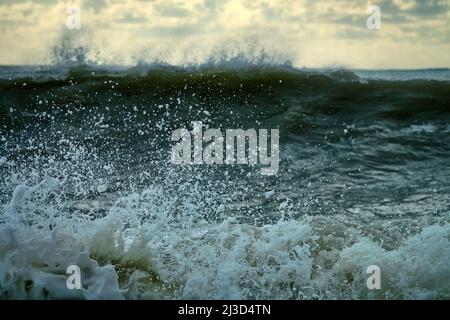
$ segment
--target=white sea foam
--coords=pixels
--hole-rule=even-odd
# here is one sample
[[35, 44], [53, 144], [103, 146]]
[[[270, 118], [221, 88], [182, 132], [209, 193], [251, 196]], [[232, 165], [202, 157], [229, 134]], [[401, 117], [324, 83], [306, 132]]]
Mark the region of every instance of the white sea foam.
[[[378, 242], [362, 236], [356, 229], [345, 225], [342, 220], [306, 218], [302, 221], [290, 220], [257, 227], [241, 223], [231, 218], [219, 223], [210, 223], [199, 218], [193, 207], [186, 206], [175, 215], [173, 208], [181, 205], [156, 186], [137, 193], [132, 193], [117, 200], [107, 211], [107, 215], [94, 221], [81, 217], [72, 217], [66, 212], [58, 211], [56, 207], [42, 202], [36, 197], [38, 189], [32, 186], [18, 185], [15, 189], [10, 202], [2, 211], [1, 219], [7, 222], [0, 225], [0, 293], [3, 298], [84, 298], [88, 299], [189, 298], [259, 299], [264, 298], [286, 299], [309, 298], [444, 298], [450, 295], [450, 224], [432, 225], [424, 228], [420, 233], [407, 237], [395, 248], [387, 250]], [[382, 274], [382, 290], [370, 292], [365, 285], [366, 277], [365, 268], [372, 263], [380, 266]], [[82, 272], [82, 290], [67, 290], [65, 269], [71, 264], [79, 265]], [[46, 212], [39, 223], [37, 212]], [[30, 219], [31, 210], [35, 219]], [[320, 228], [325, 223], [327, 228]]]

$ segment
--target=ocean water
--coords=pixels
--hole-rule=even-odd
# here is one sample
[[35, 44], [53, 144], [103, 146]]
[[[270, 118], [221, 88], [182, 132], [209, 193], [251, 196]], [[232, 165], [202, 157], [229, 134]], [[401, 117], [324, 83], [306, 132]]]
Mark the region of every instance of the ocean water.
[[[5, 299], [363, 299], [450, 299], [450, 71], [445, 69], [392, 71], [303, 69], [262, 64], [183, 67], [157, 65], [132, 67], [55, 66], [0, 67], [0, 298]], [[256, 166], [176, 166], [170, 163], [171, 134], [175, 128], [191, 128], [192, 121], [201, 121], [209, 128], [280, 129], [280, 169], [276, 176], [262, 176]], [[83, 290], [67, 290], [66, 267], [73, 264], [80, 266]], [[381, 290], [369, 290], [366, 285], [368, 265], [378, 265], [381, 271]]]

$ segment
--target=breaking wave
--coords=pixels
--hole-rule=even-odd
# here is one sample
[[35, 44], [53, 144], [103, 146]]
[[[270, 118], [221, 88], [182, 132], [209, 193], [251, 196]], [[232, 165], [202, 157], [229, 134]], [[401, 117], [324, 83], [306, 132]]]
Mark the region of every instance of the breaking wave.
[[[449, 120], [450, 82], [431, 78], [423, 70], [421, 78], [403, 78], [401, 71], [389, 79], [345, 70], [298, 70], [289, 65], [251, 64], [238, 65], [234, 62], [199, 66], [140, 65], [134, 68], [81, 65], [0, 68], [0, 297], [6, 299], [79, 299], [201, 299], [425, 299], [450, 297], [450, 200], [448, 159], [450, 155]], [[170, 134], [174, 128], [189, 127], [194, 119], [214, 128], [280, 128], [282, 144], [280, 170], [278, 177], [261, 177], [252, 167], [176, 167], [169, 164]], [[81, 269], [83, 290], [67, 290], [65, 268], [76, 263]], [[368, 290], [366, 268], [378, 264], [382, 273], [381, 290]]]

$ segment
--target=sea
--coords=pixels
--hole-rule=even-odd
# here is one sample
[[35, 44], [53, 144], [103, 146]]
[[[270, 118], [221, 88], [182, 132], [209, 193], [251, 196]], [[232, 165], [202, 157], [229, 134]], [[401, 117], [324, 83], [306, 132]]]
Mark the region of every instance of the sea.
[[[0, 299], [450, 299], [450, 69], [408, 70], [358, 70], [339, 68], [296, 68], [289, 64], [209, 64], [176, 66], [156, 63], [120, 66], [79, 63], [35, 66], [0, 66]], [[259, 165], [174, 165], [170, 160], [172, 132], [178, 128], [192, 129], [192, 122], [201, 121], [205, 129], [279, 129], [280, 165], [276, 175], [261, 175]], [[81, 289], [68, 289], [68, 266], [80, 267]], [[368, 285], [370, 265], [379, 267], [380, 288]]]

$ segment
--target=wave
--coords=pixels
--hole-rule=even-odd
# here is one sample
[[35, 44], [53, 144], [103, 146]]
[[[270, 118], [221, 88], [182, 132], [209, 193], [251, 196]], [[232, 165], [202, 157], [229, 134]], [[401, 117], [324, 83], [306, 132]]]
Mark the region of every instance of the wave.
[[[58, 299], [65, 298], [106, 299], [336, 299], [425, 299], [450, 297], [449, 194], [448, 183], [450, 82], [441, 80], [424, 79], [388, 79], [370, 78], [351, 70], [297, 69], [289, 65], [257, 64], [238, 64], [222, 64], [178, 67], [161, 64], [130, 67], [79, 65], [0, 67], [0, 297], [6, 299]], [[280, 170], [277, 178], [256, 176], [250, 167], [175, 167], [166, 161], [173, 128], [188, 127], [194, 119], [212, 128], [280, 128], [282, 144]], [[81, 268], [83, 290], [70, 292], [65, 286], [67, 265], [76, 264]], [[366, 287], [367, 267], [372, 264], [378, 265], [382, 273], [382, 289], [373, 291]]]
[[[364, 78], [350, 70], [318, 70], [296, 69], [289, 65], [277, 66], [263, 66], [247, 64], [231, 67], [227, 65], [180, 67], [161, 65], [142, 65], [132, 68], [112, 66], [68, 66], [64, 68], [42, 67], [1, 67], [0, 91], [2, 95], [0, 115], [9, 127], [26, 123], [18, 118], [21, 111], [28, 115], [33, 110], [50, 111], [57, 107], [60, 113], [68, 107], [77, 110], [82, 107], [99, 108], [123, 106], [120, 112], [137, 107], [154, 115], [158, 106], [168, 104], [173, 113], [185, 114], [185, 122], [193, 121], [188, 115], [188, 108], [199, 105], [197, 117], [205, 117], [200, 111], [213, 112], [220, 121], [230, 122], [229, 112], [233, 109], [240, 114], [244, 123], [234, 123], [241, 126], [250, 125], [243, 120], [253, 121], [256, 117], [262, 121], [289, 128], [296, 124], [298, 118], [307, 119], [302, 115], [323, 115], [355, 112], [365, 117], [404, 119], [422, 114], [424, 118], [438, 117], [449, 112], [448, 106], [450, 81], [424, 79], [386, 80]], [[13, 104], [18, 113], [12, 114], [8, 111]]]
[[294, 67], [290, 61], [279, 62], [271, 59], [266, 53], [261, 53], [259, 58], [250, 59], [244, 56], [215, 59], [202, 63], [187, 64], [179, 66], [157, 61], [152, 63], [139, 63], [134, 66], [92, 64], [84, 62], [62, 62], [50, 65], [6, 66], [0, 66], [0, 80], [22, 80], [26, 79], [43, 81], [52, 80], [63, 80], [80, 77], [84, 79], [91, 78], [112, 76], [125, 78], [130, 77], [139, 77], [144, 78], [154, 73], [163, 72], [170, 74], [175, 72], [181, 76], [189, 74], [230, 73], [242, 74], [272, 72], [289, 75], [299, 74], [310, 75], [319, 75], [328, 76], [339, 81], [357, 80], [363, 82], [374, 80], [390, 82], [432, 80], [442, 82], [450, 82], [450, 69], [442, 68], [431, 69], [403, 70], [367, 70], [340, 68], [302, 68]]
[[[284, 185], [275, 186], [268, 181], [237, 178], [241, 185], [228, 174], [222, 179], [216, 175], [204, 176], [194, 169], [181, 170], [156, 162], [157, 173], [152, 172], [149, 163], [125, 173], [130, 179], [130, 185], [119, 173], [119, 168], [132, 166], [116, 158], [111, 162], [97, 151], [86, 147], [77, 139], [63, 141], [59, 139], [59, 154], [36, 152], [22, 144], [24, 156], [16, 159], [10, 155], [0, 161], [2, 197], [0, 211], [0, 298], [5, 299], [448, 299], [450, 295], [450, 224], [444, 190], [435, 193], [435, 199], [426, 194], [400, 203], [365, 201], [361, 196], [371, 188], [366, 187], [357, 193], [358, 204], [345, 213], [332, 213], [338, 199], [334, 198], [331, 206], [321, 203], [327, 212], [321, 213], [315, 206], [316, 198], [307, 196], [301, 188], [292, 192]], [[67, 267], [74, 264], [80, 266], [83, 289], [71, 291], [66, 288]], [[368, 265], [378, 265], [382, 273], [382, 290], [369, 290], [366, 285]], [[259, 189], [262, 182], [277, 192], [273, 195]], [[258, 222], [258, 211], [250, 208], [265, 207], [264, 218]], [[444, 214], [437, 214], [440, 200]], [[40, 150], [48, 148], [37, 141]], [[441, 170], [440, 174], [446, 182], [445, 172]], [[312, 205], [312, 215], [307, 213]], [[142, 154], [137, 160], [145, 160]], [[391, 180], [394, 173], [388, 172]]]
[[[208, 223], [199, 219], [198, 213], [186, 210], [176, 217], [171, 214], [172, 199], [168, 197], [156, 186], [122, 197], [109, 209], [106, 217], [92, 221], [80, 216], [71, 218], [59, 209], [40, 203], [36, 194], [42, 192], [42, 188], [18, 185], [3, 217], [6, 223], [0, 225], [0, 297], [7, 299], [202, 299], [422, 299], [450, 298], [450, 251], [449, 247], [450, 224], [425, 226], [388, 250], [382, 238], [375, 240], [363, 235], [365, 228], [353, 226], [342, 217], [308, 217], [300, 220], [282, 219], [273, 224], [260, 226], [239, 223], [230, 218], [220, 223]], [[81, 268], [83, 289], [71, 291], [65, 287], [67, 265], [77, 264]], [[373, 291], [366, 288], [367, 265], [377, 264], [382, 269], [382, 289]], [[35, 222], [30, 224], [30, 218], [23, 219], [23, 215], [41, 211], [54, 214], [50, 217], [37, 216]]]

